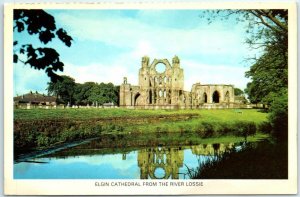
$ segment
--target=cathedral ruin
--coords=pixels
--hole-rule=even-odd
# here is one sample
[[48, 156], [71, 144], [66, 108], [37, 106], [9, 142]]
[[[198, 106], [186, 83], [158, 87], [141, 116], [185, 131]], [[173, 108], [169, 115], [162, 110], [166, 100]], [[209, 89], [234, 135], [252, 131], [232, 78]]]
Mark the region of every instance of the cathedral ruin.
[[172, 60], [172, 64], [166, 59], [154, 59], [150, 65], [149, 57], [145, 56], [142, 59], [141, 67], [139, 71], [139, 85], [132, 85], [127, 82], [127, 78], [125, 76], [123, 83], [120, 87], [120, 107], [147, 109], [186, 109], [209, 108], [232, 108], [235, 106], [234, 91], [233, 85], [217, 84], [203, 84], [197, 83], [193, 85], [190, 92], [184, 90], [184, 72], [180, 65], [180, 60], [176, 55]]

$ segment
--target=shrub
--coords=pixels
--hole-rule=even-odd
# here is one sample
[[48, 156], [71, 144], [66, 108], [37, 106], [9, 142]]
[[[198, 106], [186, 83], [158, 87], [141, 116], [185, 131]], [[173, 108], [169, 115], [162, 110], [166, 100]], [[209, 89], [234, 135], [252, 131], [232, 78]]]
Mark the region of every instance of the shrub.
[[204, 122], [202, 123], [203, 129], [203, 137], [205, 138], [212, 137], [214, 134], [214, 127], [212, 123], [208, 122]]
[[256, 124], [253, 122], [237, 122], [235, 125], [236, 130], [235, 131], [235, 135], [240, 136], [245, 138], [245, 142], [246, 141], [248, 136], [253, 135], [256, 133]]
[[287, 140], [288, 132], [288, 97], [287, 90], [282, 90], [278, 96], [274, 98], [272, 104], [271, 102], [269, 120], [273, 128], [273, 132], [272, 133], [277, 139], [282, 141], [282, 140], [286, 141]]
[[258, 125], [258, 131], [262, 132], [263, 133], [271, 133], [272, 129], [272, 126], [270, 122], [265, 121], [261, 123]]

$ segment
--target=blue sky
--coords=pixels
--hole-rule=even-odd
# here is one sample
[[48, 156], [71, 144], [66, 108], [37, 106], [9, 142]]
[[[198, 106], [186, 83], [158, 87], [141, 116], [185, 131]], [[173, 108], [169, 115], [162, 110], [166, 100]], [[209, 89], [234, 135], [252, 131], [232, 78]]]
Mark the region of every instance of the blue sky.
[[[232, 84], [236, 87], [244, 89], [249, 79], [244, 78], [244, 74], [249, 68], [249, 64], [243, 60], [255, 52], [249, 50], [248, 46], [244, 44], [246, 36], [244, 24], [236, 23], [234, 19], [230, 20], [215, 20], [212, 24], [208, 24], [206, 20], [199, 17], [201, 10], [45, 10], [55, 17], [57, 27], [63, 27], [74, 40], [71, 47], [67, 47], [60, 41], [56, 39], [46, 46], [57, 48], [61, 59], [65, 64], [64, 70], [61, 74], [72, 76], [80, 84], [88, 81], [101, 82], [111, 82], [117, 85], [121, 84], [125, 75], [128, 79], [128, 83], [138, 86], [138, 71], [141, 65], [141, 58], [145, 55], [150, 56], [150, 63], [155, 58], [166, 58], [170, 61], [176, 55], [181, 59], [181, 66], [184, 70], [185, 84], [185, 90], [190, 90], [193, 83], [199, 82], [203, 84]], [[46, 93], [47, 83], [49, 79], [43, 70], [35, 70], [26, 65], [19, 63], [14, 65], [14, 95], [27, 93], [31, 90]], [[26, 43], [31, 42], [36, 46], [43, 46], [36, 36], [29, 36], [25, 33], [14, 32], [14, 39]]]

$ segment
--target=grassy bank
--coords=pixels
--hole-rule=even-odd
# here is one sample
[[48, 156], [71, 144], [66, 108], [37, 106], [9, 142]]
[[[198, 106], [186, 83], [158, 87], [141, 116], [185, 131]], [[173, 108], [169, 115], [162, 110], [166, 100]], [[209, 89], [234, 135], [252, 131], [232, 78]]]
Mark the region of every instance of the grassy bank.
[[[112, 154], [122, 154], [137, 150], [145, 150], [150, 148], [148, 147], [169, 147], [167, 148], [175, 147], [180, 148], [180, 150], [188, 149], [194, 146], [203, 145], [224, 144], [222, 145], [235, 144], [240, 144], [244, 142], [244, 139], [240, 137], [229, 136], [225, 136], [217, 138], [207, 138], [203, 139], [196, 136], [188, 136], [182, 135], [178, 133], [166, 133], [165, 135], [161, 136], [158, 134], [132, 135], [106, 136], [105, 135], [98, 139], [93, 140], [89, 143], [84, 144], [55, 153], [51, 155], [47, 155], [47, 157], [63, 157], [72, 156], [87, 155]], [[257, 135], [249, 137], [248, 142], [257, 142], [255, 141], [266, 139], [269, 135], [261, 134], [255, 134]]]
[[190, 169], [190, 177], [194, 179], [288, 179], [288, 154], [287, 143], [271, 143], [266, 141], [262, 143], [257, 143], [255, 147], [253, 144], [249, 145], [240, 151], [236, 151], [228, 152], [204, 163], [200, 163], [198, 169]]
[[90, 109], [31, 109], [32, 110], [16, 109], [14, 111], [14, 120], [44, 120], [63, 119], [82, 120], [99, 119], [103, 118], [130, 117], [155, 117], [169, 115], [176, 115], [195, 114], [201, 116], [201, 120], [206, 121], [219, 121], [250, 120], [254, 122], [260, 122], [266, 120], [266, 113], [262, 113], [255, 109], [235, 110], [236, 109], [212, 110], [141, 110], [119, 109], [98, 109], [92, 108]]
[[114, 109], [55, 109], [51, 110], [39, 109], [31, 110], [14, 110], [14, 140], [16, 149], [43, 148], [57, 144], [106, 135], [122, 135], [156, 133], [163, 137], [168, 133], [178, 133], [187, 137], [193, 135], [193, 138], [207, 138], [225, 136], [238, 136], [243, 137], [253, 135], [257, 132], [263, 131], [266, 127], [264, 123], [266, 119], [267, 114], [254, 110], [241, 110], [237, 111], [232, 109], [222, 110], [139, 110]]

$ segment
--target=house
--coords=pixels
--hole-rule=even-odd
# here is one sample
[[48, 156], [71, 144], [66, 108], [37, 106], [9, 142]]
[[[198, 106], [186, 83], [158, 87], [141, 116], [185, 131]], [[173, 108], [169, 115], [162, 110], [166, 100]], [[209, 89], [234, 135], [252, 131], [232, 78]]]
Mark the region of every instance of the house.
[[42, 94], [38, 93], [37, 90], [34, 94], [31, 90], [29, 93], [14, 97], [14, 106], [17, 108], [22, 108], [22, 106], [32, 105], [35, 106], [55, 106], [57, 103], [57, 98], [53, 96], [49, 96]]

